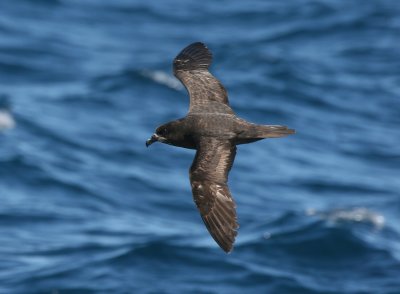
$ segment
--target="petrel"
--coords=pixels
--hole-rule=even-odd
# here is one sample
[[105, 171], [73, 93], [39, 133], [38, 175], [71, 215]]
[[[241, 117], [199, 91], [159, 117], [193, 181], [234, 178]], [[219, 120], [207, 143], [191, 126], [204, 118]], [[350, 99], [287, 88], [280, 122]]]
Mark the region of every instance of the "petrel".
[[232, 166], [236, 152], [236, 145], [249, 143], [268, 138], [283, 137], [295, 133], [295, 131], [285, 126], [275, 125], [259, 125], [248, 122], [236, 116], [229, 104], [227, 93], [223, 85], [208, 70], [212, 60], [212, 55], [208, 48], [201, 42], [196, 42], [183, 49], [176, 57], [173, 62], [173, 73], [183, 84], [189, 93], [190, 99], [189, 111], [186, 117], [166, 123], [158, 127], [153, 135], [146, 142], [146, 147], [157, 141], [174, 146], [198, 150], [189, 171], [190, 180], [194, 201], [209, 232], [218, 245], [227, 253], [232, 250], [238, 227], [235, 205], [227, 184], [228, 174]]

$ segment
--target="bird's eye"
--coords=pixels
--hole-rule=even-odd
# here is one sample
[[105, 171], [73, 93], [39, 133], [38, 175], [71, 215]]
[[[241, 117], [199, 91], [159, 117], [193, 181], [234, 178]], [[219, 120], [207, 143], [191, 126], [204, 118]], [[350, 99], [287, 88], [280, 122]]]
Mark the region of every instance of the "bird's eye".
[[157, 133], [162, 136], [166, 135], [167, 132], [167, 128], [162, 128], [160, 129], [159, 129]]

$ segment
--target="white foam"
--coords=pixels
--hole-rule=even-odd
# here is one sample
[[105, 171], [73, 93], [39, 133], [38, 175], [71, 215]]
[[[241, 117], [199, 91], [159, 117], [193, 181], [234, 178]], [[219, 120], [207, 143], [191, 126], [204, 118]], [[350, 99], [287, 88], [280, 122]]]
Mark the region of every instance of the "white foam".
[[340, 222], [354, 222], [367, 223], [372, 224], [375, 228], [379, 229], [383, 228], [385, 223], [385, 219], [383, 215], [379, 214], [364, 207], [355, 207], [357, 208], [345, 209], [334, 209], [336, 210], [322, 212], [311, 208], [306, 210], [306, 214], [310, 216], [318, 216], [322, 218], [335, 223]]
[[140, 72], [143, 76], [147, 77], [156, 82], [163, 85], [176, 90], [182, 90], [183, 88], [182, 84], [175, 78], [172, 76], [162, 71], [156, 71], [144, 70]]
[[8, 129], [11, 129], [15, 127], [15, 121], [11, 114], [7, 111], [3, 110], [0, 110], [0, 131]]

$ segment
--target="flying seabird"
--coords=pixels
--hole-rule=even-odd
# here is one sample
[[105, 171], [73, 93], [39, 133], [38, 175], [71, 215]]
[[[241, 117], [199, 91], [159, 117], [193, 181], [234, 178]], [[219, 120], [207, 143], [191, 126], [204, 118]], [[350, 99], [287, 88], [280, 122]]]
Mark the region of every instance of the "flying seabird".
[[285, 126], [275, 125], [259, 125], [248, 122], [236, 116], [229, 104], [226, 90], [223, 86], [208, 70], [212, 60], [212, 54], [202, 42], [196, 42], [183, 49], [173, 61], [173, 73], [181, 81], [188, 91], [190, 98], [189, 113], [183, 118], [169, 122], [158, 127], [153, 135], [146, 142], [146, 147], [157, 141], [175, 146], [197, 150], [195, 157], [189, 172], [193, 197], [208, 231], [221, 248], [227, 253], [231, 251], [237, 234], [238, 227], [235, 205], [227, 184], [228, 174], [232, 166], [236, 152], [236, 145], [250, 143], [266, 138], [272, 138], [283, 137], [295, 133], [295, 131]]

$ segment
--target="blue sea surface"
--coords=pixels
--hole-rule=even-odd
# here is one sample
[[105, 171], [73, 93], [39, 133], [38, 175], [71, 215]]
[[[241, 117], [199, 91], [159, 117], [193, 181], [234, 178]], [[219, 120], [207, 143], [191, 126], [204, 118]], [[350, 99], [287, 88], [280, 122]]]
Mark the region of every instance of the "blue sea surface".
[[[296, 1], [137, 1], [19, 0], [0, 2], [0, 148], [0, 293], [10, 294], [53, 293], [339, 293], [400, 293], [400, 1], [389, 0], [375, 1], [300, 0]], [[231, 106], [240, 117], [256, 123], [286, 125], [297, 130], [297, 135], [240, 146], [228, 183], [236, 202], [240, 228], [233, 253], [226, 255], [209, 235], [193, 202], [187, 173], [195, 152], [157, 143], [146, 149], [145, 141], [159, 124], [185, 116], [189, 102], [186, 90], [172, 74], [172, 60], [181, 49], [195, 41], [205, 42], [214, 55], [211, 71], [227, 87]]]

